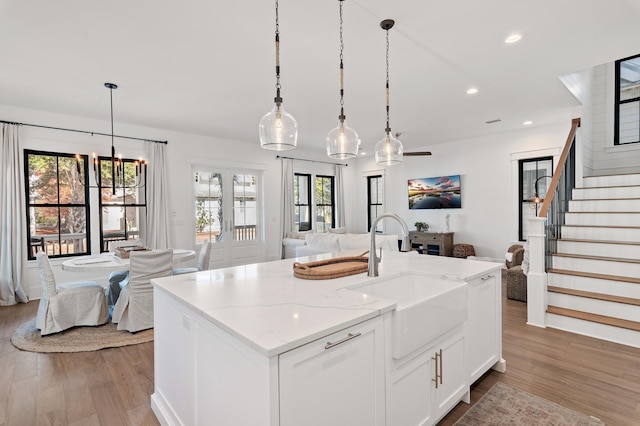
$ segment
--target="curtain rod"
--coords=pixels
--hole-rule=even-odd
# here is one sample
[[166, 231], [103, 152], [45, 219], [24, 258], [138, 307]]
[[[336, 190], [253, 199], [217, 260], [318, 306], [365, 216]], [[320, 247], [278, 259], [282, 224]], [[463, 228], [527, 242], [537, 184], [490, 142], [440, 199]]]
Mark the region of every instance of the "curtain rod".
[[[0, 123], [12, 124], [21, 126], [25, 126], [57, 130], [72, 132], [88, 134], [92, 135], [98, 135], [111, 137], [112, 135], [110, 134], [80, 130], [71, 129], [55, 127], [40, 125], [24, 123], [6, 121], [4, 120], [0, 120]], [[113, 137], [117, 138], [135, 140], [152, 142], [155, 143], [168, 144], [168, 141], [153, 140], [134, 137], [124, 136], [114, 134]]]
[[310, 162], [327, 164], [336, 165], [347, 167], [348, 167], [348, 164], [337, 163], [322, 161], [303, 159], [289, 157], [277, 155], [275, 159], [289, 159], [299, 161], [305, 161]]

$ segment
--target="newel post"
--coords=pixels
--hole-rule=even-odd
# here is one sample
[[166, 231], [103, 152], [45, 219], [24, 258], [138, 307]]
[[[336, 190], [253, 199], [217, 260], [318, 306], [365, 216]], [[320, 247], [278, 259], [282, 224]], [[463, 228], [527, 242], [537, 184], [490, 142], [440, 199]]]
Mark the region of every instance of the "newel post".
[[546, 218], [537, 217], [529, 219], [529, 227], [530, 231], [528, 237], [529, 265], [529, 271], [527, 277], [527, 305], [528, 315], [527, 324], [540, 327], [546, 327], [545, 316], [547, 305], [547, 274], [545, 268], [545, 242], [546, 234], [545, 230]]

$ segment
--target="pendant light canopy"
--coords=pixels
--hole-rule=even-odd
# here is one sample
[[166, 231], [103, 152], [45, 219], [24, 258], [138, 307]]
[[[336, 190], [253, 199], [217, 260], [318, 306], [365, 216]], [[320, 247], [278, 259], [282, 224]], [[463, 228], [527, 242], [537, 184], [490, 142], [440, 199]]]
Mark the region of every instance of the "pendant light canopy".
[[401, 164], [403, 157], [403, 147], [401, 142], [391, 133], [391, 129], [389, 123], [390, 98], [389, 83], [389, 30], [393, 27], [395, 22], [389, 18], [380, 23], [381, 28], [386, 31], [386, 122], [385, 137], [378, 142], [375, 147], [375, 160], [377, 165], [392, 165]]
[[285, 111], [282, 105], [283, 100], [280, 93], [280, 49], [279, 26], [279, 4], [277, 0], [275, 2], [276, 25], [275, 36], [276, 58], [276, 95], [273, 109], [262, 117], [259, 124], [259, 135], [262, 148], [280, 151], [292, 149], [297, 146], [298, 127], [297, 122], [294, 117]]
[[340, 39], [340, 65], [339, 69], [340, 81], [340, 113], [338, 126], [329, 132], [326, 139], [326, 143], [327, 153], [329, 157], [337, 159], [347, 159], [355, 157], [358, 153], [360, 140], [356, 131], [349, 127], [346, 123], [346, 117], [344, 113], [344, 73], [343, 52], [344, 48], [343, 35], [343, 0], [339, 0], [340, 31], [339, 35]]

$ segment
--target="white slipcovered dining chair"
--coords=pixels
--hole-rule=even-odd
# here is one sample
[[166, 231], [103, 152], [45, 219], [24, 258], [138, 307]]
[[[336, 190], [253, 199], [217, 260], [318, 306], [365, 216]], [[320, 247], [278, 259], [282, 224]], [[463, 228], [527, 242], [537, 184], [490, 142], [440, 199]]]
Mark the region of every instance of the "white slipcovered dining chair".
[[177, 275], [182, 274], [207, 270], [209, 269], [210, 257], [211, 252], [212, 244], [209, 240], [205, 240], [202, 244], [199, 254], [198, 260], [197, 267], [174, 268], [173, 271], [173, 275]]
[[41, 251], [36, 254], [43, 290], [43, 294], [40, 300], [36, 320], [36, 326], [41, 332], [41, 336], [62, 331], [75, 326], [93, 326], [105, 324], [108, 320], [108, 313], [104, 289], [98, 283], [91, 281], [75, 282], [57, 286], [49, 259], [46, 253]]
[[117, 329], [133, 332], [154, 328], [153, 295], [153, 289], [151, 279], [172, 275], [172, 267], [173, 249], [164, 250], [144, 251], [135, 251], [130, 253], [130, 261], [129, 274], [113, 309], [112, 322], [118, 324]]

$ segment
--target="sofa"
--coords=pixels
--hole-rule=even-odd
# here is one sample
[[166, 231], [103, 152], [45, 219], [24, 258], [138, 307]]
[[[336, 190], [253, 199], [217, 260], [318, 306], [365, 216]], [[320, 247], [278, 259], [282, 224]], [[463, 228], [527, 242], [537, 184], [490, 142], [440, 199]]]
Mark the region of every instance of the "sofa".
[[[328, 232], [326, 233], [308, 233], [304, 234], [304, 239], [300, 238], [287, 238], [283, 240], [285, 258], [306, 256], [325, 253], [338, 252], [350, 250], [360, 250], [364, 252], [368, 250], [370, 246], [370, 233], [357, 234], [353, 233], [342, 233]], [[398, 235], [388, 235], [376, 234], [376, 247], [391, 251], [399, 251], [398, 244]], [[291, 255], [295, 252], [294, 256]]]

